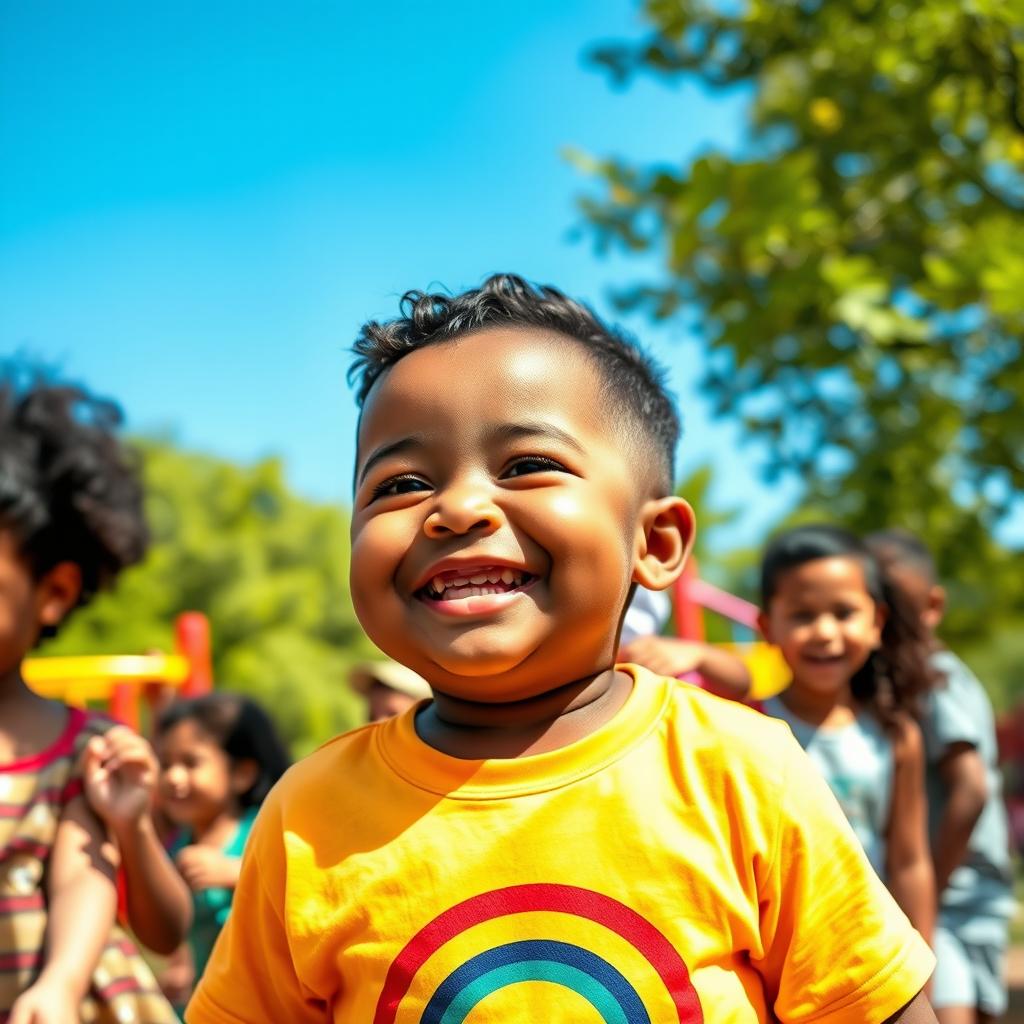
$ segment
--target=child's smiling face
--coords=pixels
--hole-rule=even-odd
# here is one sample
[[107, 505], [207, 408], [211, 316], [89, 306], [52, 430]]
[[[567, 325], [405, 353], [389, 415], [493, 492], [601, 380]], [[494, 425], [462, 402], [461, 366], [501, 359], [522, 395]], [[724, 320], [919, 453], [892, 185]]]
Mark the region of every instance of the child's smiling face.
[[782, 572], [776, 590], [760, 620], [762, 630], [768, 640], [779, 647], [793, 674], [794, 683], [818, 694], [833, 694], [845, 691], [854, 675], [880, 645], [885, 614], [868, 592], [863, 565], [855, 558], [838, 556], [817, 558]]
[[[465, 699], [498, 702], [526, 699], [607, 668], [613, 663], [617, 628], [638, 563], [650, 548], [642, 510], [658, 503], [640, 458], [642, 446], [629, 442], [603, 397], [601, 376], [573, 341], [560, 342], [533, 330], [495, 328], [412, 352], [393, 366], [369, 393], [361, 421], [352, 532], [351, 586], [357, 613], [368, 634], [381, 649], [426, 677], [437, 690]], [[672, 505], [664, 514], [687, 544], [692, 527], [688, 508], [676, 499], [659, 499]]]

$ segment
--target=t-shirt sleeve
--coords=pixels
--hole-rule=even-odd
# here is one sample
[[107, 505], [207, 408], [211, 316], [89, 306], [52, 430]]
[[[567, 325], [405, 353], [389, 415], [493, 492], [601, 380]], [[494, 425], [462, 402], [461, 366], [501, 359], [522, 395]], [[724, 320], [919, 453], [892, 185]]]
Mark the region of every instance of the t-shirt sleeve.
[[963, 692], [965, 681], [962, 674], [969, 671], [954, 659], [936, 659], [935, 666], [945, 674], [945, 680], [928, 694], [922, 725], [927, 759], [930, 764], [939, 761], [951, 745], [965, 743], [979, 748], [982, 741], [981, 725], [970, 712], [970, 702], [964, 700]]
[[228, 920], [218, 938], [210, 960], [184, 1015], [188, 1024], [280, 1024], [285, 1021], [300, 1024], [325, 1024], [331, 1017], [325, 1002], [305, 987], [297, 976], [288, 936], [284, 907], [285, 873], [284, 834], [275, 794], [271, 794], [256, 820], [245, 849], [239, 881]]
[[879, 1024], [905, 1006], [924, 987], [935, 965], [932, 953], [877, 877], [831, 792], [802, 750], [787, 737], [784, 745], [774, 854], [759, 878], [761, 928], [764, 957], [758, 966], [780, 1023]]

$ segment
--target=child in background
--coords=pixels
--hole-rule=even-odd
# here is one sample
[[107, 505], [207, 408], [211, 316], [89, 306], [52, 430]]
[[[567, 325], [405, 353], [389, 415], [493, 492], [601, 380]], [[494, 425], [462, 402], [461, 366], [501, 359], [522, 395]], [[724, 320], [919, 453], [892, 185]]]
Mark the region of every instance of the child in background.
[[829, 784], [878, 873], [921, 934], [930, 940], [934, 923], [934, 883], [927, 841], [923, 741], [912, 714], [931, 681], [921, 627], [863, 543], [847, 531], [827, 525], [808, 525], [785, 532], [770, 541], [762, 562], [760, 627], [766, 639], [778, 647], [793, 676], [787, 690], [763, 703], [763, 711], [786, 722]]
[[503, 274], [460, 296], [408, 294], [400, 320], [366, 325], [357, 346], [361, 414], [352, 527], [351, 589], [360, 621], [377, 647], [429, 680], [434, 698], [398, 716], [339, 736], [291, 770], [266, 801], [247, 845], [234, 908], [186, 1014], [191, 1024], [261, 1022], [559, 1024], [599, 1019], [633, 1024], [744, 1021], [929, 1024], [935, 1017], [921, 994], [933, 957], [875, 875], [837, 805], [785, 727], [752, 710], [615, 660], [621, 620], [636, 585], [664, 591], [681, 572], [693, 538], [692, 510], [671, 488], [679, 421], [656, 368], [635, 347], [559, 291]]
[[217, 937], [229, 916], [244, 847], [261, 803], [291, 763], [272, 720], [256, 702], [236, 694], [220, 692], [171, 704], [159, 718], [154, 737], [160, 763], [160, 808], [181, 830], [170, 845], [170, 853], [193, 893], [194, 917], [188, 938], [196, 978], [201, 977]]
[[350, 687], [365, 700], [366, 722], [380, 721], [401, 713], [431, 695], [429, 685], [417, 674], [399, 663], [384, 659], [359, 663], [353, 667], [349, 676]]
[[867, 542], [901, 590], [908, 596], [930, 640], [932, 664], [940, 678], [927, 697], [922, 718], [926, 756], [931, 841], [940, 906], [934, 945], [938, 962], [932, 998], [941, 1024], [988, 1024], [1007, 1010], [1005, 970], [1009, 920], [1014, 910], [1007, 819], [1002, 799], [993, 711], [987, 693], [969, 668], [935, 636], [945, 611], [945, 593], [938, 580], [931, 553], [917, 537], [898, 529], [871, 534]]
[[[89, 740], [113, 727], [109, 720], [38, 696], [24, 682], [20, 665], [42, 636], [52, 635], [68, 615], [143, 555], [147, 541], [139, 481], [114, 433], [121, 419], [116, 407], [77, 388], [40, 384], [21, 394], [11, 379], [0, 384], [0, 1020], [10, 1024], [71, 1024], [78, 1021], [131, 1021], [135, 1024], [168, 1024], [176, 1019], [135, 946], [115, 924], [117, 850], [83, 795], [84, 752]], [[188, 921], [187, 895], [182, 887], [166, 937], [178, 942], [173, 923]], [[114, 767], [105, 785], [119, 786], [123, 777]]]

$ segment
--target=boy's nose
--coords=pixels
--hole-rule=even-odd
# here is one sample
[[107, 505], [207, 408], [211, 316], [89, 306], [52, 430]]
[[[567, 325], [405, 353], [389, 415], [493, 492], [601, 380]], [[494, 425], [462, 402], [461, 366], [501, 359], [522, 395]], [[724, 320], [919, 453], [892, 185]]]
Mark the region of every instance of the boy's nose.
[[432, 539], [454, 534], [464, 534], [475, 531], [490, 533], [500, 526], [503, 516], [486, 489], [477, 487], [463, 487], [458, 489], [452, 488], [437, 494], [435, 508], [424, 522], [424, 532]]

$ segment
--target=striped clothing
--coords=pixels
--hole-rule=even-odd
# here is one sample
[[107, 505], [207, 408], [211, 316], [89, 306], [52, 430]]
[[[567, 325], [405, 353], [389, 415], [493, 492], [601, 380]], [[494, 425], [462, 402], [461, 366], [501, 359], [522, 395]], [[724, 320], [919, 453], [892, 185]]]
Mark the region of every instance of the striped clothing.
[[[88, 740], [112, 727], [109, 719], [70, 708], [68, 724], [59, 739], [42, 753], [0, 766], [0, 1024], [7, 1020], [14, 1001], [32, 982], [42, 968], [47, 915], [45, 877], [47, 864], [64, 806], [82, 791], [81, 755]], [[119, 927], [115, 926], [94, 970], [92, 987], [81, 1008], [80, 1020], [100, 1024], [170, 1024], [177, 1020], [135, 945]]]

